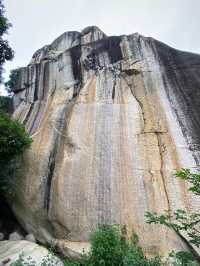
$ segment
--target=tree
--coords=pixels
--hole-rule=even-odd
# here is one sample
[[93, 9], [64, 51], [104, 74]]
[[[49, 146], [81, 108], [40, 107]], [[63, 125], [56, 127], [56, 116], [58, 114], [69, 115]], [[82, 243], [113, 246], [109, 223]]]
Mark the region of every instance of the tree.
[[[148, 212], [146, 213], [147, 223], [152, 224], [159, 224], [164, 225], [172, 229], [180, 235], [182, 236], [182, 232], [187, 237], [187, 241], [192, 245], [198, 248], [200, 247], [200, 231], [199, 227], [200, 223], [200, 213], [192, 213], [188, 214], [185, 210], [177, 209], [172, 215], [166, 214], [162, 214], [158, 215], [157, 213], [153, 212], [154, 213]], [[175, 173], [175, 177], [177, 177], [190, 183], [189, 191], [193, 192], [195, 195], [200, 196], [200, 174], [193, 173], [188, 169], [182, 169]], [[187, 252], [180, 252], [176, 253], [170, 253], [183, 261], [192, 261], [191, 255]], [[179, 265], [189, 265], [185, 262]]]
[[0, 112], [0, 195], [3, 195], [5, 191], [8, 191], [9, 185], [9, 177], [11, 173], [15, 168], [14, 163], [17, 157], [22, 154], [27, 147], [29, 147], [32, 141], [26, 132], [24, 126], [21, 124], [16, 120], [12, 119], [6, 114], [2, 112]]
[[12, 49], [9, 45], [8, 41], [4, 39], [4, 35], [7, 34], [8, 30], [11, 26], [11, 25], [8, 21], [8, 20], [5, 16], [5, 10], [4, 6], [2, 2], [2, 0], [0, 0], [0, 83], [2, 82], [2, 78], [3, 64], [7, 61], [12, 59], [14, 55], [14, 53]]
[[10, 72], [9, 78], [7, 82], [5, 82], [5, 87], [8, 93], [11, 94], [14, 90], [16, 84], [20, 74], [20, 68], [15, 68], [17, 69], [12, 69]]

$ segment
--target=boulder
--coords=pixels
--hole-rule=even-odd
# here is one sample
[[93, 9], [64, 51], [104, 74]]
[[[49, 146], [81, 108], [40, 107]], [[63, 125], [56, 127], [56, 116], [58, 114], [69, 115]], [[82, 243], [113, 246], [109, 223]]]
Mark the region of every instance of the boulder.
[[4, 233], [0, 232], [0, 241], [4, 240], [5, 236]]
[[63, 266], [63, 264], [56, 256], [52, 255], [50, 255], [48, 250], [45, 248], [29, 241], [21, 240], [23, 241], [1, 241], [0, 244], [0, 265], [8, 266], [17, 261], [21, 257], [24, 262], [28, 261], [33, 263], [31, 265], [37, 266], [41, 265], [42, 262], [47, 261], [48, 257], [52, 263], [51, 265]]
[[18, 232], [14, 232], [9, 235], [9, 240], [14, 241], [21, 240], [25, 238]]
[[27, 236], [26, 234], [25, 240], [35, 243], [36, 241], [36, 240], [33, 234], [28, 234]]

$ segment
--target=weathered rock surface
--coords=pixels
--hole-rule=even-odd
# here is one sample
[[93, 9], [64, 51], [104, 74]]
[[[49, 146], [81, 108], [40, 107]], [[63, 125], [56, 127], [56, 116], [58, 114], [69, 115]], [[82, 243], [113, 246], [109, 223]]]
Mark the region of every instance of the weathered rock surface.
[[35, 243], [33, 242], [36, 242], [36, 240], [33, 234], [28, 234], [27, 236], [26, 234], [25, 240]]
[[23, 236], [17, 232], [14, 232], [9, 235], [9, 240], [14, 241], [18, 241], [23, 239]]
[[[32, 243], [28, 241], [22, 240], [24, 241], [1, 241], [0, 244], [0, 265], [8, 266], [17, 261], [21, 255], [25, 263], [26, 262], [30, 261], [28, 265], [35, 265], [39, 266], [47, 257], [49, 253], [49, 251], [45, 248], [34, 243]], [[51, 265], [63, 266], [63, 264], [56, 256], [50, 255], [49, 254], [52, 264]], [[53, 262], [54, 262], [56, 263], [54, 265]]]
[[174, 170], [183, 167], [190, 168], [194, 171], [199, 169], [200, 135], [200, 106], [199, 102], [200, 90], [200, 56], [176, 50], [151, 38], [144, 37], [136, 33], [128, 36], [118, 36], [108, 37], [96, 27], [89, 27], [81, 32], [66, 32], [52, 43], [37, 51], [28, 66], [21, 69], [14, 96], [15, 111], [14, 116], [23, 122], [34, 141], [31, 148], [24, 157], [24, 163], [16, 182], [17, 198], [13, 205], [13, 209], [24, 228], [35, 235], [38, 240], [52, 242], [61, 247], [61, 243], [78, 242], [83, 243], [88, 241], [91, 231], [103, 224], [125, 224], [129, 235], [134, 230], [140, 237], [140, 242], [147, 254], [158, 252], [165, 255], [169, 250], [188, 248], [188, 243], [180, 236], [165, 228], [146, 224], [144, 215], [148, 211], [163, 212], [165, 209], [169, 213], [178, 208], [184, 208], [188, 211], [199, 209], [199, 201], [187, 191], [187, 185], [173, 177]]
[[4, 233], [0, 232], [0, 241], [4, 240], [5, 236]]

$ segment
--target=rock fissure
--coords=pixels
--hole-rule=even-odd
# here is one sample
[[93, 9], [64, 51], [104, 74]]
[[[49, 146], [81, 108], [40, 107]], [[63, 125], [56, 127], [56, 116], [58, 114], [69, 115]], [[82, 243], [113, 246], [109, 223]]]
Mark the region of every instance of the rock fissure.
[[56, 164], [60, 143], [63, 135], [62, 132], [65, 127], [65, 116], [67, 110], [65, 106], [60, 112], [61, 113], [61, 117], [60, 120], [56, 119], [55, 119], [57, 126], [54, 127], [55, 133], [54, 131], [54, 136], [55, 136], [53, 148], [50, 152], [48, 163], [46, 181], [46, 187], [44, 195], [44, 207], [47, 211], [48, 214], [48, 212], [50, 207], [50, 203], [52, 187], [52, 182], [54, 175]]
[[141, 132], [141, 133], [145, 133], [146, 123], [146, 119], [144, 110], [142, 102], [140, 101], [138, 97], [136, 97], [136, 96], [131, 85], [129, 84], [126, 78], [122, 76], [122, 77], [126, 83], [129, 88], [131, 93], [136, 101], [137, 101], [138, 105], [140, 108], [142, 116], [143, 122], [143, 128]]
[[161, 137], [160, 133], [155, 133], [155, 134], [157, 138], [158, 146], [160, 157], [160, 172], [162, 179], [163, 186], [164, 190], [163, 193], [164, 191], [165, 198], [167, 202], [167, 210], [166, 210], [170, 216], [171, 209], [170, 211], [170, 202], [169, 198], [166, 184], [164, 171], [163, 167], [165, 162], [164, 161], [163, 154], [163, 150], [162, 135]]
[[116, 81], [116, 77], [115, 75], [113, 83], [112, 96], [113, 102], [115, 98], [115, 93]]
[[25, 125], [28, 120], [32, 112], [34, 105], [32, 102], [29, 110], [28, 113], [27, 113], [25, 118], [23, 122]]
[[[48, 212], [50, 204], [51, 187], [53, 177], [55, 166], [55, 162], [56, 152], [57, 148], [54, 148], [54, 150], [50, 153], [48, 165], [48, 171], [46, 179], [46, 188], [44, 196], [44, 208], [47, 209], [47, 213]], [[56, 147], [58, 145], [54, 146]]]

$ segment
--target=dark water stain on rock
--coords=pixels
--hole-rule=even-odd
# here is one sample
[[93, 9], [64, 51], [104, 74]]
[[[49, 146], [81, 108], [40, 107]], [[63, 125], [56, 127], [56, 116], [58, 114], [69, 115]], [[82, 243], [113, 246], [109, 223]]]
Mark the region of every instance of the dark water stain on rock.
[[70, 49], [70, 53], [72, 62], [72, 72], [73, 70], [74, 79], [80, 82], [80, 83], [82, 82], [81, 67], [80, 61], [81, 53], [81, 45], [77, 45], [79, 46], [73, 47]]
[[[200, 143], [200, 118], [199, 120], [200, 108], [200, 55], [178, 51], [166, 45], [156, 41], [155, 45], [160, 62], [163, 69], [163, 78], [167, 95], [170, 103], [179, 122], [183, 134], [189, 145], [192, 144], [199, 147]], [[199, 161], [194, 155], [195, 160], [199, 165]]]

